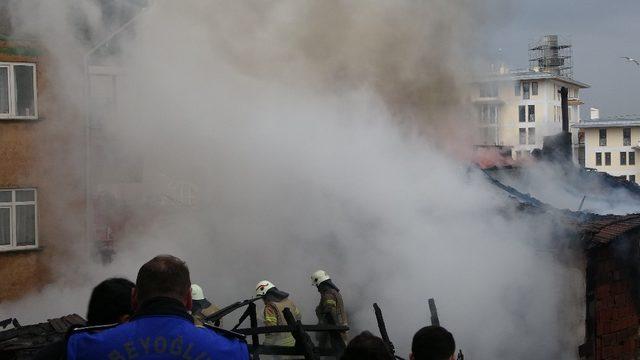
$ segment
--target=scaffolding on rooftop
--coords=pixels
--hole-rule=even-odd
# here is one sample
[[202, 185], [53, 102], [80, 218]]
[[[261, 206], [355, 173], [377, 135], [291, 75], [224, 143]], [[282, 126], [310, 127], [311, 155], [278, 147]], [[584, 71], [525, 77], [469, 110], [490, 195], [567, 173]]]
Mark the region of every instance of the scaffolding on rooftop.
[[572, 46], [569, 40], [563, 37], [556, 35], [547, 35], [529, 44], [529, 71], [549, 73], [569, 78], [573, 78]]

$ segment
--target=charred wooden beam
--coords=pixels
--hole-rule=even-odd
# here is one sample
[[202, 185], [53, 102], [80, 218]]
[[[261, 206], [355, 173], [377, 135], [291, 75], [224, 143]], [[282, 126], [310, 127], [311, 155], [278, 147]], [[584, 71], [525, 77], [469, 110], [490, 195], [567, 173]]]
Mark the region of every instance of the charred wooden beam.
[[435, 302], [433, 298], [429, 298], [431, 299], [428, 299], [428, 305], [430, 313], [430, 317], [431, 325], [436, 326], [440, 326], [440, 323]]
[[[275, 326], [266, 326], [251, 328], [246, 328], [236, 329], [235, 331], [244, 335], [250, 336], [254, 334], [268, 334], [275, 333], [290, 332], [290, 329], [288, 325], [279, 325]], [[301, 325], [302, 329], [306, 332], [322, 332], [326, 331], [335, 332], [345, 332], [351, 329], [347, 326], [337, 325], [328, 325], [325, 324], [321, 325]]]
[[307, 333], [303, 330], [300, 321], [296, 321], [294, 317], [289, 308], [284, 308], [283, 313], [284, 317], [291, 330], [291, 332], [296, 342], [296, 347], [301, 350], [302, 350], [305, 358], [305, 360], [319, 360], [319, 357], [314, 354], [314, 345], [311, 339]]
[[376, 319], [381, 336], [381, 337], [387, 348], [390, 354], [396, 359], [401, 360], [405, 360], [400, 357], [395, 355], [395, 348], [388, 335], [382, 312], [380, 308], [377, 303], [374, 303], [373, 306]]

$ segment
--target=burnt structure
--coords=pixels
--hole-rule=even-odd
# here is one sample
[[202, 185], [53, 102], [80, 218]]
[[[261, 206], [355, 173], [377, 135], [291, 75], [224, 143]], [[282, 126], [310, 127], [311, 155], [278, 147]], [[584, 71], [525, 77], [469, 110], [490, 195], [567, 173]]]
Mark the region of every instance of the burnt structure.
[[[585, 342], [576, 350], [582, 360], [640, 359], [640, 286], [638, 282], [640, 274], [640, 214], [618, 215], [598, 215], [580, 211], [560, 210], [542, 202], [529, 194], [525, 194], [495, 179], [495, 170], [485, 171], [494, 185], [508, 193], [510, 198], [516, 202], [519, 210], [533, 214], [547, 214], [554, 222], [559, 236], [567, 238], [570, 250], [582, 254], [586, 265], [584, 269], [585, 279]], [[616, 182], [605, 182], [611, 178], [607, 175], [581, 171], [582, 176], [587, 178], [599, 175], [598, 184], [610, 191], [617, 188], [627, 188], [630, 197], [638, 197], [640, 190], [636, 185], [630, 188]], [[509, 168], [507, 172], [518, 171]]]
[[640, 294], [638, 286], [638, 277], [640, 269], [640, 214], [622, 216], [596, 216], [582, 224], [586, 250], [587, 263], [586, 274], [586, 299], [587, 305], [585, 342], [579, 349], [580, 358], [587, 360], [614, 359], [637, 359], [640, 355], [639, 327], [640, 313]]
[[12, 328], [7, 329], [0, 332], [0, 359], [7, 360], [21, 360], [32, 359], [36, 353], [46, 346], [50, 344], [64, 339], [66, 333], [72, 327], [85, 325], [85, 320], [77, 314], [73, 314], [62, 317], [48, 320], [42, 323], [24, 326], [21, 326], [16, 319], [7, 319], [0, 322], [0, 329], [11, 326]]

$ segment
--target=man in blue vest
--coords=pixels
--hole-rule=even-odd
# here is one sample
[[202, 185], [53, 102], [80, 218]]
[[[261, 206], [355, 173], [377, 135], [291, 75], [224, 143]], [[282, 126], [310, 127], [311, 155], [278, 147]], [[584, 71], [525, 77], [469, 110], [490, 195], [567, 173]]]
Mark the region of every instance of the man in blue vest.
[[192, 306], [189, 270], [183, 261], [171, 255], [161, 255], [152, 259], [140, 268], [132, 295], [132, 305], [135, 312], [129, 322], [107, 329], [81, 329], [70, 336], [67, 345], [67, 360], [92, 359], [119, 360], [134, 359], [189, 359], [196, 360], [219, 359], [228, 359], [249, 360], [247, 344], [240, 338], [229, 332], [207, 328], [196, 327], [188, 312]]

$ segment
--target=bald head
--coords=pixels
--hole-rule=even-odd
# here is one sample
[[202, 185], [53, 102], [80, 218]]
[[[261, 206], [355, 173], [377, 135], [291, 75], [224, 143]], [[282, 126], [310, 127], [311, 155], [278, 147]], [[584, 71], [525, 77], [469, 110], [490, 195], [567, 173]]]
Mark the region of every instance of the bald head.
[[147, 300], [154, 297], [169, 297], [184, 302], [188, 297], [190, 301], [190, 274], [185, 262], [175, 256], [167, 255], [159, 255], [150, 260], [141, 267], [138, 273], [136, 281], [136, 298], [138, 304], [141, 304]]

